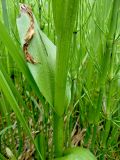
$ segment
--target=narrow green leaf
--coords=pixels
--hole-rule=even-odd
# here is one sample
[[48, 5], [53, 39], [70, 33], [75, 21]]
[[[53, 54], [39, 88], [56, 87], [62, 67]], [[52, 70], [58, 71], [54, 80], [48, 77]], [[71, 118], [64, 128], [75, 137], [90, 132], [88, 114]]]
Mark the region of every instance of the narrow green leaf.
[[6, 0], [1, 0], [2, 6], [2, 11], [4, 23], [8, 31], [9, 31], [9, 24], [8, 17], [7, 4]]
[[[73, 29], [75, 24], [75, 20], [79, 4], [79, 0], [60, 0], [62, 1], [57, 0], [53, 0], [53, 13], [54, 19], [57, 35], [57, 48], [56, 61], [55, 86], [55, 100], [54, 105], [55, 109], [57, 112], [57, 114], [62, 115], [64, 112], [66, 107], [67, 107], [65, 102], [66, 96], [66, 88], [68, 72], [68, 68], [70, 56], [70, 50], [72, 37]], [[61, 20], [62, 18], [62, 22]]]
[[5, 134], [6, 131], [14, 127], [12, 126], [14, 125], [9, 125], [11, 126], [8, 126], [2, 130], [0, 131], [0, 135], [1, 137], [4, 133]]
[[[2, 64], [0, 64], [0, 69], [4, 76], [13, 94], [18, 101], [19, 105], [20, 103], [22, 107], [23, 106], [25, 110], [27, 110], [28, 115], [29, 113], [28, 108], [25, 104], [21, 96], [13, 84], [13, 83], [6, 72], [4, 66], [3, 68]], [[6, 113], [5, 106], [4, 107], [4, 113]]]
[[0, 159], [3, 160], [8, 160], [3, 156], [0, 152]]
[[27, 134], [35, 145], [37, 152], [38, 150], [39, 155], [41, 158], [42, 159], [41, 155], [38, 148], [37, 147], [37, 146], [33, 138], [32, 137], [31, 131], [30, 130], [27, 124], [21, 111], [14, 95], [13, 94], [13, 93], [6, 80], [3, 73], [2, 73], [0, 69], [0, 87], [2, 90], [4, 94], [8, 100], [8, 103], [9, 101], [11, 107], [15, 113], [20, 122], [21, 122], [22, 126], [26, 132]]
[[76, 14], [77, 16], [77, 11], [79, 4], [79, 0], [52, 0], [53, 6], [53, 14], [55, 26], [57, 37], [57, 48], [56, 59], [55, 78], [55, 84], [54, 103], [54, 107], [57, 114], [54, 114], [54, 133], [55, 157], [57, 157], [62, 156], [63, 152], [64, 144], [64, 120], [63, 116], [66, 108], [67, 108], [66, 100], [67, 80], [69, 67], [70, 53], [71, 44], [73, 29], [75, 24]]

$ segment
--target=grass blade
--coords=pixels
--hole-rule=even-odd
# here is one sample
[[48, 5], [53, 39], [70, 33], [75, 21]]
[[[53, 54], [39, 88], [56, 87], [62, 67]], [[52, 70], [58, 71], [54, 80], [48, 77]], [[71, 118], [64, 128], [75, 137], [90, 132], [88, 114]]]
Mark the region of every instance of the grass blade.
[[37, 152], [38, 150], [39, 155], [41, 158], [42, 159], [41, 155], [38, 148], [37, 147], [37, 146], [33, 138], [30, 130], [28, 126], [26, 120], [25, 122], [24, 116], [23, 116], [18, 104], [14, 95], [13, 94], [13, 93], [6, 80], [3, 73], [2, 73], [0, 69], [0, 87], [2, 90], [4, 94], [8, 100], [10, 104], [10, 105], [15, 113], [17, 117], [21, 123], [21, 124], [23, 127], [26, 133], [30, 138], [35, 145]]

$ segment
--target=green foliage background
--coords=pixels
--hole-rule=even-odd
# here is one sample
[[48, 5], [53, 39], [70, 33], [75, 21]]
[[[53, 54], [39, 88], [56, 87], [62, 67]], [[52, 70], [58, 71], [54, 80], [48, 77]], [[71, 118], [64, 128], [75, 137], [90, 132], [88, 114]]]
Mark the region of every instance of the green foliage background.
[[[32, 144], [35, 144], [35, 148], [34, 157], [44, 159], [52, 159], [54, 150], [53, 143], [56, 143], [55, 151], [55, 155], [61, 155], [64, 149], [75, 146], [82, 146], [90, 149], [98, 159], [120, 159], [119, 141], [120, 115], [120, 82], [119, 78], [120, 74], [120, 50], [119, 46], [120, 36], [120, 4], [119, 0], [72, 0], [68, 1], [34, 0], [29, 1], [25, 0], [1, 0], [0, 3], [0, 158], [10, 157], [5, 149], [8, 147], [17, 159], [26, 156], [24, 153], [27, 150], [33, 151]], [[35, 24], [36, 28], [36, 36], [31, 43], [29, 49], [31, 53], [40, 60], [41, 64], [33, 65], [25, 62], [24, 55], [21, 45], [23, 40], [28, 21], [26, 16], [19, 17], [19, 2], [28, 4], [32, 7], [36, 20]], [[77, 16], [74, 15], [77, 11]], [[73, 3], [75, 5], [72, 9]], [[68, 8], [67, 12], [65, 9]]]

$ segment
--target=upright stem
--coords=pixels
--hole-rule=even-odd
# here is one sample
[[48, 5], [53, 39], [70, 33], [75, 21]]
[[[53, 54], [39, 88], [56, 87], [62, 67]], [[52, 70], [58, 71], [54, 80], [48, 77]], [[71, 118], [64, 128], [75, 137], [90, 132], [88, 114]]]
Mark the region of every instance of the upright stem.
[[66, 100], [66, 88], [69, 63], [70, 55], [70, 50], [73, 30], [75, 23], [76, 15], [79, 2], [79, 0], [52, 0], [53, 12], [53, 14], [55, 26], [57, 38], [57, 46], [56, 63], [55, 82], [55, 87], [54, 104], [54, 108], [56, 113], [54, 113], [54, 128], [53, 132], [54, 136], [54, 145], [55, 157], [58, 157], [62, 155], [63, 154], [64, 142], [64, 112], [67, 105]]
[[[103, 59], [102, 66], [101, 65], [102, 70], [100, 76], [100, 85], [99, 94], [98, 103], [96, 111], [96, 124], [99, 120], [99, 115], [101, 108], [102, 104], [103, 96], [105, 90], [105, 86], [106, 78], [109, 71], [110, 75], [111, 73], [112, 68], [110, 66], [109, 68], [109, 63], [110, 65], [114, 66], [113, 65], [113, 57], [111, 63], [111, 65], [110, 63], [110, 58], [115, 56], [112, 55], [115, 54], [114, 45], [115, 36], [116, 32], [117, 21], [118, 15], [118, 10], [120, 5], [120, 1], [118, 0], [114, 0], [113, 3], [111, 14], [110, 22], [109, 27], [109, 32], [107, 36], [106, 48], [105, 51]], [[109, 106], [108, 105], [107, 110], [109, 110]]]
[[118, 0], [114, 0], [113, 5], [112, 15], [111, 18], [110, 28], [108, 43], [109, 41], [108, 45], [108, 49], [106, 54], [110, 53], [110, 60], [109, 64], [110, 62], [109, 73], [109, 78], [108, 93], [107, 101], [106, 114], [107, 118], [105, 126], [105, 131], [104, 129], [103, 136], [104, 134], [102, 141], [103, 147], [106, 148], [107, 140], [110, 130], [111, 122], [111, 103], [112, 87], [112, 80], [114, 75], [113, 74], [114, 63], [116, 51], [116, 47], [114, 41], [115, 43], [115, 37], [117, 28], [118, 16], [118, 12], [120, 5], [120, 1]]
[[63, 149], [64, 143], [64, 121], [63, 117], [59, 117], [55, 112], [54, 115], [54, 123], [53, 121], [54, 125], [54, 134], [53, 132], [54, 136], [53, 134], [54, 138], [54, 142], [55, 146], [54, 149], [55, 157], [63, 156], [62, 155], [63, 151], [64, 147]]
[[108, 88], [107, 102], [106, 107], [106, 119], [107, 119], [105, 123], [105, 128], [103, 132], [103, 136], [101, 141], [104, 148], [105, 149], [102, 157], [100, 158], [103, 159], [104, 155], [104, 154], [106, 151], [106, 144], [107, 138], [109, 134], [111, 124], [110, 117], [110, 108], [111, 90], [111, 83], [113, 76], [113, 65], [115, 54], [115, 46], [114, 41], [115, 39], [116, 29], [118, 17], [118, 10], [120, 5], [120, 1], [118, 0], [113, 0], [112, 8], [111, 13], [109, 27], [108, 25], [109, 31], [107, 36], [106, 45], [106, 46], [101, 68], [102, 70], [100, 74], [100, 83], [99, 94], [97, 106], [96, 111], [95, 125], [97, 125], [99, 123], [101, 107], [103, 102], [103, 97], [106, 91], [106, 82], [107, 76], [109, 73], [110, 82]]

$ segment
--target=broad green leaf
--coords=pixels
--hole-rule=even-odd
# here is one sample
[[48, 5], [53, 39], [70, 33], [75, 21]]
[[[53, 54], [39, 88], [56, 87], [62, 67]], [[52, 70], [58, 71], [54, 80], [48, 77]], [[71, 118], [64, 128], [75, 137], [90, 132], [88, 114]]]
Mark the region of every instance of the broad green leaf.
[[68, 149], [63, 157], [59, 158], [54, 159], [56, 160], [96, 160], [95, 156], [91, 153], [88, 149], [82, 148], [77, 147], [77, 148]]
[[15, 44], [13, 40], [9, 35], [5, 27], [1, 21], [0, 22], [0, 39], [7, 48], [9, 51], [9, 53], [18, 66], [25, 76], [31, 86], [34, 90], [36, 94], [37, 94], [43, 104], [44, 102], [44, 101], [41, 94], [39, 89], [36, 84], [34, 79], [29, 70], [28, 67], [25, 62], [22, 55], [23, 53], [19, 47]]
[[[35, 64], [27, 63], [30, 70], [41, 92], [49, 103], [52, 105], [53, 105], [54, 87], [55, 66], [56, 52], [56, 47], [39, 28], [35, 18], [34, 16], [35, 22], [35, 33], [29, 45], [28, 52], [32, 55], [35, 60], [36, 61], [40, 63]], [[25, 13], [21, 13], [21, 16], [17, 19], [17, 23], [19, 35], [20, 37], [21, 45], [22, 47], [24, 43], [24, 39], [30, 24], [28, 15]]]

